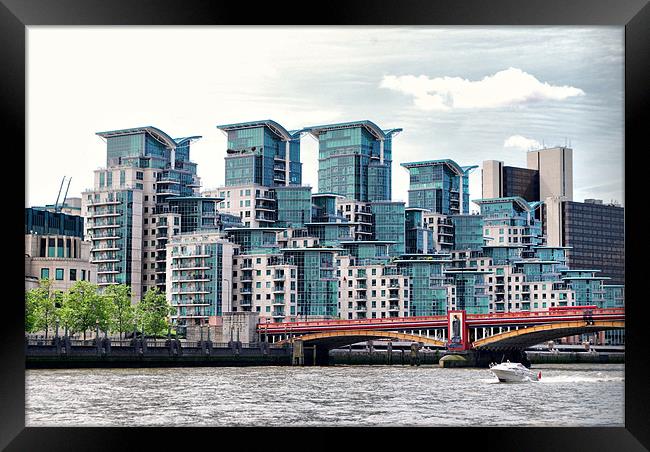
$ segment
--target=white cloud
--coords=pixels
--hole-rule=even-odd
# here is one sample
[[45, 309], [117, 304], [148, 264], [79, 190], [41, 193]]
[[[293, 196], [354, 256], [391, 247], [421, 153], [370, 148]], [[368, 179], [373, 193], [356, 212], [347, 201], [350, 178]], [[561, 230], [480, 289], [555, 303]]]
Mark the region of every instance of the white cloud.
[[506, 139], [503, 146], [506, 148], [513, 148], [517, 149], [524, 150], [538, 149], [542, 147], [540, 142], [534, 139], [527, 138], [523, 136], [519, 135], [513, 135]]
[[534, 76], [519, 69], [511, 67], [507, 69], [485, 77], [478, 81], [472, 81], [458, 77], [442, 77], [430, 78], [424, 75], [416, 76], [411, 75], [399, 76], [390, 75], [384, 76], [379, 87], [390, 89], [413, 96], [415, 106], [425, 110], [449, 110], [453, 108], [493, 108], [517, 105], [546, 100], [563, 100], [569, 97], [585, 95], [583, 90], [570, 86], [556, 86], [540, 81]]

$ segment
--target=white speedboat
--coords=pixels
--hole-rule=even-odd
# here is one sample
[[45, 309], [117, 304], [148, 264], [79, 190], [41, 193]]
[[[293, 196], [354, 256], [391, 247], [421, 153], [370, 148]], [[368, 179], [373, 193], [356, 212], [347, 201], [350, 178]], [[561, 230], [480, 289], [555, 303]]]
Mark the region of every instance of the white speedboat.
[[541, 380], [541, 372], [535, 373], [520, 363], [512, 363], [509, 361], [503, 363], [497, 364], [494, 363], [490, 365], [490, 371], [498, 378], [500, 382], [513, 382], [536, 381]]

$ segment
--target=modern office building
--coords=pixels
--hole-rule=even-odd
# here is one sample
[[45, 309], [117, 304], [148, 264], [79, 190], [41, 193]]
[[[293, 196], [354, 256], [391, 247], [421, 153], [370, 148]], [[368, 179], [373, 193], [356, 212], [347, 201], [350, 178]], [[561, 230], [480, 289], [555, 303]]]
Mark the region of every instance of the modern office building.
[[478, 166], [469, 166], [461, 167], [451, 159], [416, 162], [402, 163], [401, 165], [409, 171], [410, 181], [408, 194], [409, 198], [409, 207], [423, 208], [435, 213], [447, 215], [456, 214], [469, 214], [469, 173]]
[[483, 161], [482, 172], [482, 197], [485, 199], [511, 197], [520, 197], [529, 202], [540, 201], [540, 196], [539, 171], [535, 169], [531, 169], [508, 166], [504, 166], [503, 161], [491, 160]]
[[545, 199], [543, 219], [543, 226], [548, 246], [569, 246], [567, 262], [570, 268], [587, 268], [600, 270], [599, 275], [610, 278], [609, 283], [616, 285], [625, 284], [625, 266], [624, 249], [625, 241], [624, 208], [616, 204], [604, 204], [599, 200], [587, 200], [583, 203], [572, 201], [556, 197]]
[[201, 137], [196, 136], [174, 139], [159, 129], [149, 126], [96, 133], [107, 141], [107, 167], [95, 171], [94, 187], [82, 193], [82, 211], [86, 221], [86, 235], [92, 241], [91, 260], [98, 265], [97, 283], [101, 286], [124, 283], [131, 286], [133, 300], [138, 301], [146, 289], [157, 286], [164, 287], [165, 272], [164, 263], [164, 250], [169, 234], [159, 237], [155, 222], [169, 204], [168, 199], [179, 197], [191, 197], [199, 194], [200, 181], [196, 173], [196, 164], [190, 161], [190, 143]]
[[51, 289], [57, 291], [66, 291], [77, 281], [83, 280], [92, 282], [96, 282], [97, 272], [97, 266], [90, 262], [90, 252], [91, 242], [84, 241], [83, 228], [83, 217], [45, 210], [41, 208], [25, 208], [25, 281], [26, 289], [38, 287], [40, 279], [48, 279], [51, 283]]
[[392, 137], [403, 129], [382, 130], [370, 120], [308, 127], [303, 130], [319, 140], [319, 149], [318, 191], [322, 193], [334, 193], [349, 199], [364, 202], [390, 200], [392, 195], [391, 183], [392, 175]]
[[539, 186], [539, 200], [543, 200], [549, 197], [558, 197], [562, 196], [571, 202], [573, 198], [573, 172], [572, 159], [573, 149], [564, 147], [556, 147], [530, 151], [527, 152], [527, 166], [529, 170], [534, 170], [538, 172]]
[[180, 334], [184, 334], [185, 328], [189, 325], [208, 324], [210, 317], [219, 316], [224, 312], [231, 311], [233, 260], [237, 246], [227, 239], [225, 233], [217, 232], [196, 231], [198, 232], [180, 233], [171, 237], [166, 246], [166, 297], [176, 309], [176, 313], [172, 316], [172, 320]]
[[300, 132], [290, 132], [272, 119], [216, 126], [228, 135], [227, 154], [225, 158], [225, 186], [232, 187], [259, 185], [267, 187], [291, 185], [300, 185], [302, 181], [302, 165], [300, 161]]

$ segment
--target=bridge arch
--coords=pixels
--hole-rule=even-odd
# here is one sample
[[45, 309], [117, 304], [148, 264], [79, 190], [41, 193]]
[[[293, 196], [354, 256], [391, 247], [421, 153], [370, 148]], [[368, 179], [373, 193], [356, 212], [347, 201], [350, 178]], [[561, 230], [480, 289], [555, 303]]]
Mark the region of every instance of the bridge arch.
[[446, 342], [441, 340], [419, 335], [386, 331], [368, 330], [370, 331], [331, 331], [307, 334], [283, 340], [273, 343], [273, 346], [282, 346], [298, 339], [303, 341], [304, 345], [310, 346], [315, 345], [319, 346], [323, 345], [330, 349], [338, 348], [343, 346], [374, 339], [390, 339], [408, 342], [416, 342], [421, 343], [426, 346], [437, 347], [446, 347]]
[[539, 325], [507, 331], [474, 341], [472, 346], [476, 349], [510, 349], [514, 348], [523, 349], [546, 341], [568, 336], [601, 331], [625, 328], [625, 321], [595, 321], [588, 325], [585, 321], [572, 321], [552, 324], [545, 324]]

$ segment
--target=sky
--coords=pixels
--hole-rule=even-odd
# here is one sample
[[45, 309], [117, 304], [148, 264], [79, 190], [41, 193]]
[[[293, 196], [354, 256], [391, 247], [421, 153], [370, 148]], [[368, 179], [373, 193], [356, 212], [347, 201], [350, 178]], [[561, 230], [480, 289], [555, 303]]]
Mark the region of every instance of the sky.
[[[33, 26], [27, 27], [27, 113], [26, 206], [54, 204], [63, 176], [72, 177], [68, 197], [77, 196], [93, 186], [93, 170], [105, 166], [106, 144], [95, 132], [154, 125], [173, 137], [200, 135], [204, 138], [192, 144], [191, 159], [197, 163], [204, 190], [223, 185], [226, 136], [216, 125], [271, 118], [290, 130], [316, 125], [369, 119], [384, 129], [404, 128], [393, 140], [393, 200], [408, 201], [408, 173], [399, 163], [435, 159], [452, 159], [461, 165], [480, 165], [470, 176], [470, 199], [481, 198], [481, 165], [484, 160], [503, 160], [505, 165], [526, 167], [526, 150], [569, 144], [573, 150], [574, 200], [593, 198], [624, 203], [624, 27], [116, 27], [57, 27]], [[317, 188], [317, 140], [306, 134], [300, 142], [304, 184]]]

